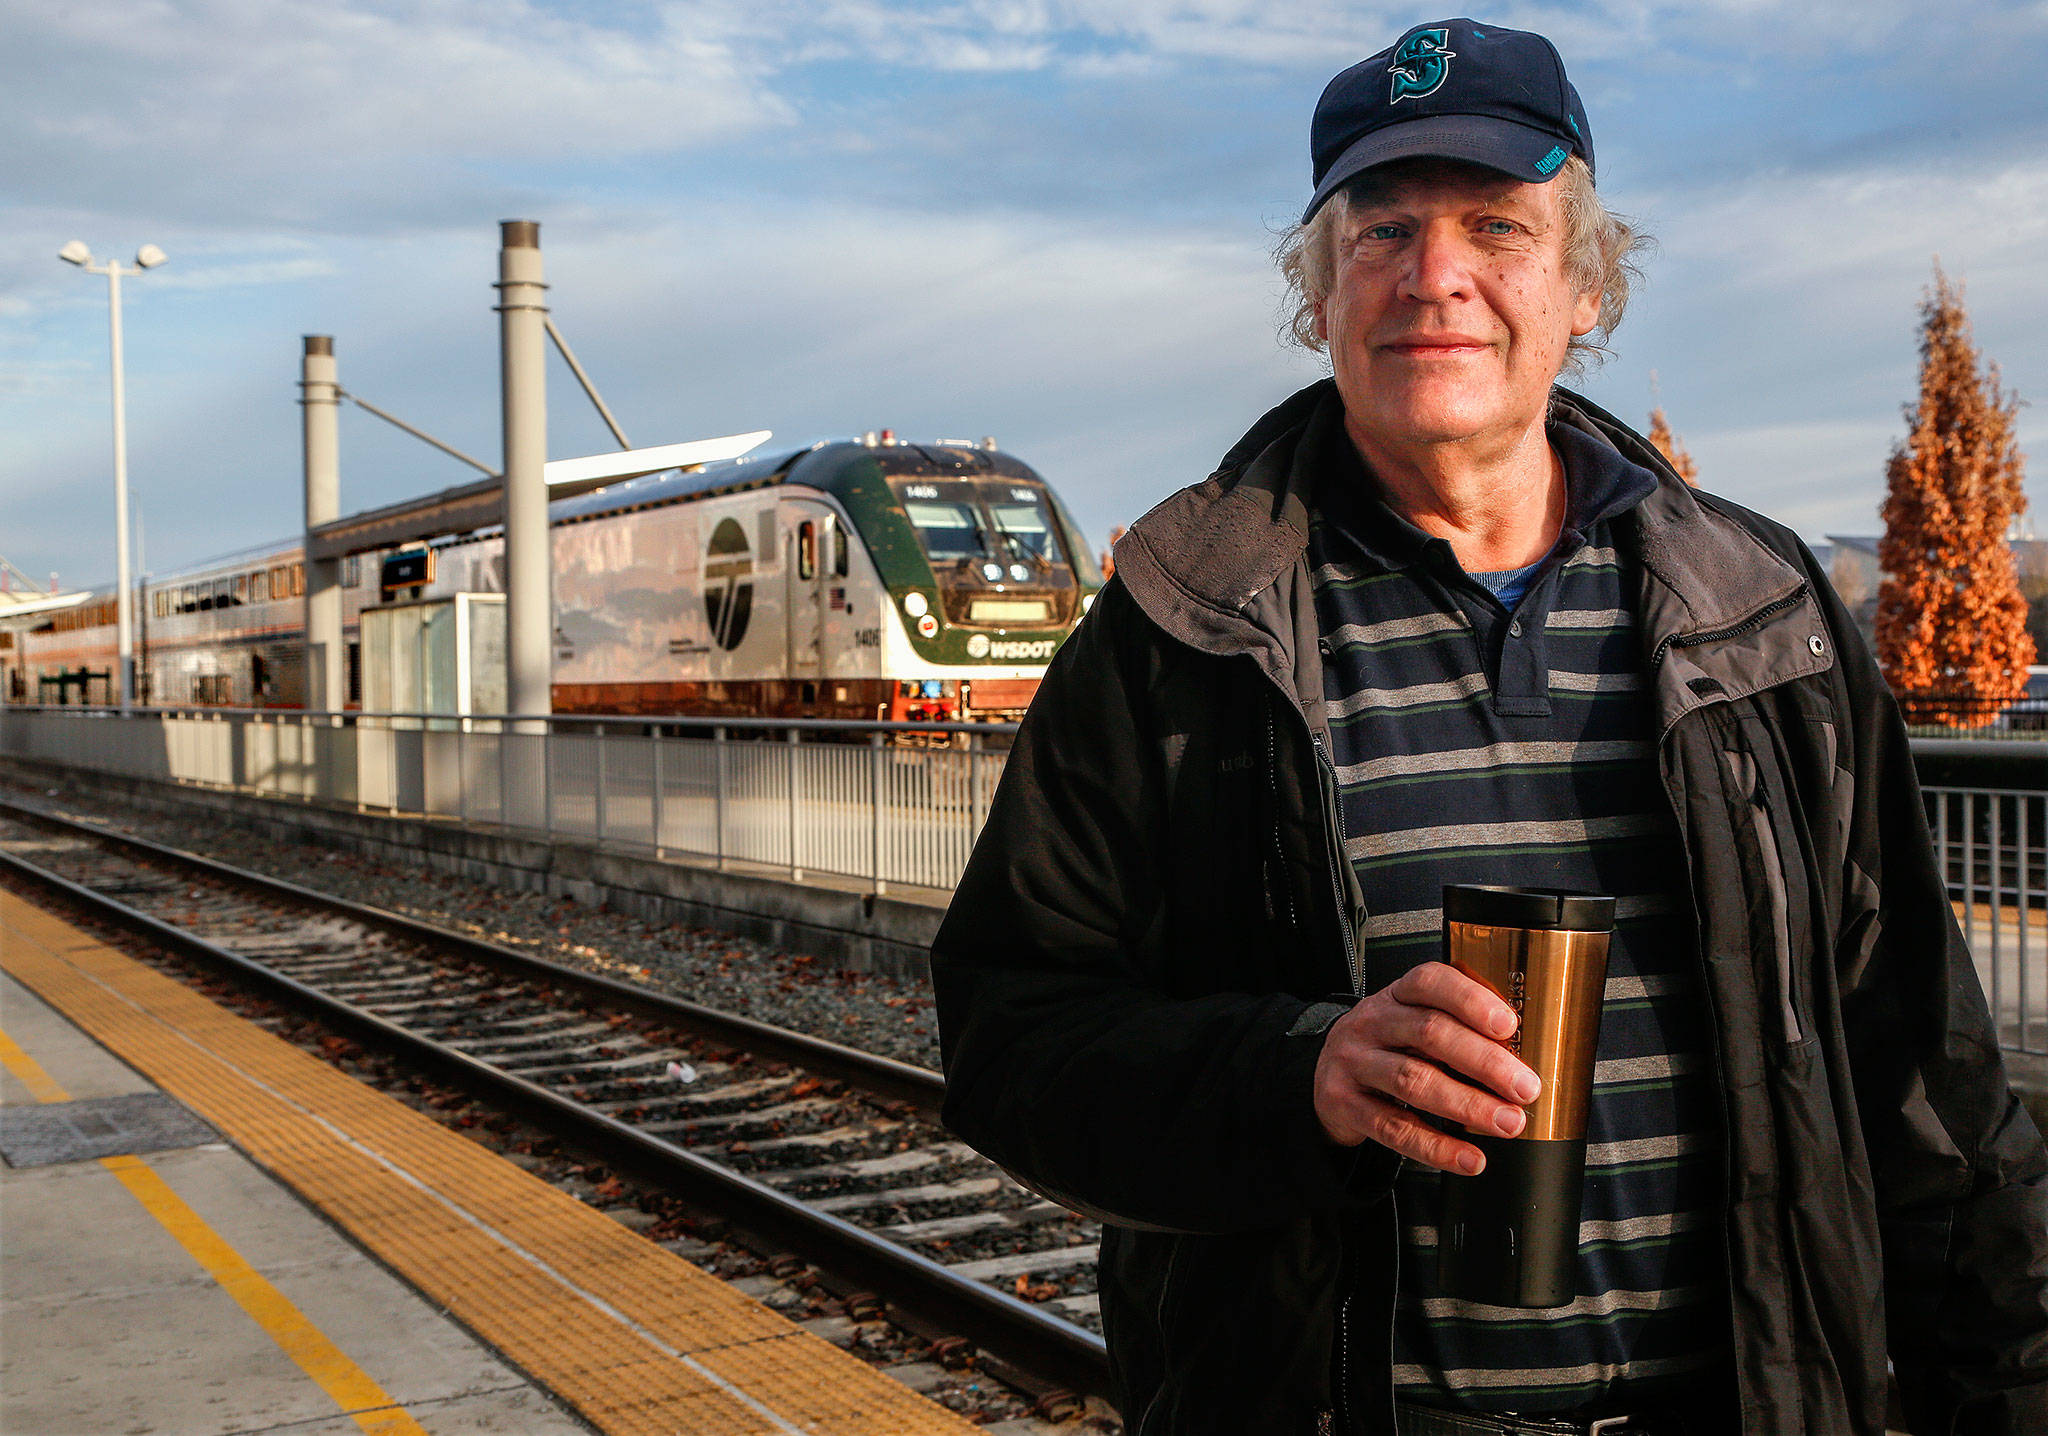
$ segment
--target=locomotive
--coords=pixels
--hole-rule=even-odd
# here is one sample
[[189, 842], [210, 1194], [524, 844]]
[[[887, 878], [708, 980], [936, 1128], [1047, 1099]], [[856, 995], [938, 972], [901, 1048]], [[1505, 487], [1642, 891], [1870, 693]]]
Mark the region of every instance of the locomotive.
[[[1077, 624], [1104, 580], [1058, 493], [1029, 467], [986, 440], [907, 443], [884, 431], [624, 481], [551, 503], [555, 713], [992, 721], [1020, 716], [1053, 653]], [[304, 572], [297, 543], [256, 548], [143, 586], [137, 626], [138, 700], [156, 706], [301, 706]], [[363, 703], [365, 610], [504, 592], [504, 529], [495, 526], [342, 562], [349, 708]], [[11, 701], [108, 701], [115, 649], [112, 594], [99, 595], [0, 653], [0, 681]]]

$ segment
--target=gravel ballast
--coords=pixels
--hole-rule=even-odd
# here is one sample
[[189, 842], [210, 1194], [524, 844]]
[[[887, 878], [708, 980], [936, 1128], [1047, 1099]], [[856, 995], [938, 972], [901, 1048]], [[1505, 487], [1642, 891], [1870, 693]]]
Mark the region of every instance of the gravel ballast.
[[195, 853], [343, 898], [372, 905], [573, 967], [626, 979], [706, 1006], [764, 1021], [935, 1070], [939, 1067], [938, 1037], [930, 987], [924, 980], [838, 969], [808, 954], [787, 952], [717, 930], [656, 925], [566, 898], [485, 887], [415, 865], [394, 864], [308, 843], [281, 843], [222, 824], [215, 813], [172, 816], [126, 808], [116, 800], [60, 782], [27, 783], [16, 773], [5, 778], [4, 789], [13, 800]]

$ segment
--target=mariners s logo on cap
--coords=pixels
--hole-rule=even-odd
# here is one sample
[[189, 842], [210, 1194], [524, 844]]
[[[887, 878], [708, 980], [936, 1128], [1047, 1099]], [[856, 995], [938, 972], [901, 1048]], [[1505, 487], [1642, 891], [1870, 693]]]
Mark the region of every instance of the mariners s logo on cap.
[[[1315, 190], [1301, 219], [1307, 224], [1332, 195], [1369, 168], [1408, 159], [1439, 158], [1485, 166], [1529, 183], [1545, 183], [1563, 172], [1573, 154], [1583, 159], [1590, 177], [1595, 156], [1584, 108], [1552, 43], [1541, 35], [1455, 18], [1420, 24], [1401, 33], [1394, 44], [1345, 69], [1329, 82], [1317, 104], [1309, 132]], [[1455, 88], [1447, 82], [1454, 62], [1459, 74]]]
[[1427, 97], [1441, 87], [1448, 75], [1449, 61], [1456, 53], [1448, 49], [1448, 28], [1432, 28], [1414, 31], [1402, 41], [1395, 53], [1388, 71], [1393, 77], [1389, 104], [1397, 103], [1403, 99]]

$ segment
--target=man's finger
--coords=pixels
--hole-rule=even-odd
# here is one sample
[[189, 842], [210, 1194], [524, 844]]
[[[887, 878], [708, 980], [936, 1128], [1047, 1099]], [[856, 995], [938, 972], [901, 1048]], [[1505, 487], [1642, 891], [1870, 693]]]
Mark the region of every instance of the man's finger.
[[1430, 1061], [1405, 1052], [1383, 1051], [1366, 1054], [1346, 1071], [1365, 1095], [1388, 1098], [1405, 1107], [1457, 1122], [1474, 1131], [1505, 1136], [1517, 1136], [1526, 1124], [1526, 1114], [1521, 1106], [1503, 1101], [1492, 1093], [1459, 1080]]
[[1387, 1044], [1429, 1059], [1488, 1086], [1503, 1099], [1525, 1105], [1535, 1100], [1542, 1088], [1536, 1073], [1496, 1040], [1486, 1036], [1444, 1009], [1400, 1004], [1390, 1008], [1383, 1034]]
[[1512, 1007], [1488, 987], [1447, 964], [1433, 961], [1418, 965], [1397, 979], [1386, 991], [1391, 996], [1405, 1005], [1431, 1007], [1445, 1011], [1479, 1032], [1499, 1040], [1512, 1035], [1519, 1021]]
[[1474, 1175], [1483, 1169], [1486, 1160], [1480, 1149], [1430, 1125], [1408, 1110], [1360, 1092], [1345, 1107], [1338, 1130], [1330, 1135], [1342, 1145], [1355, 1146], [1369, 1140], [1434, 1169], [1458, 1175]]

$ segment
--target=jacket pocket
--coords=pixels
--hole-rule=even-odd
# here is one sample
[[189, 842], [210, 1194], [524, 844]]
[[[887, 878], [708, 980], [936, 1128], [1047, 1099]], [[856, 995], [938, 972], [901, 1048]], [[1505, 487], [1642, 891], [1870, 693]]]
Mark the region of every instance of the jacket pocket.
[[1754, 756], [1740, 751], [1723, 751], [1723, 763], [1739, 801], [1738, 823], [1744, 815], [1755, 846], [1766, 908], [1781, 1040], [1788, 1048], [1804, 1043], [1807, 1036], [1796, 999], [1797, 982], [1792, 949], [1792, 913], [1783, 867], [1783, 854], [1772, 820], [1772, 812], [1758, 777]]

